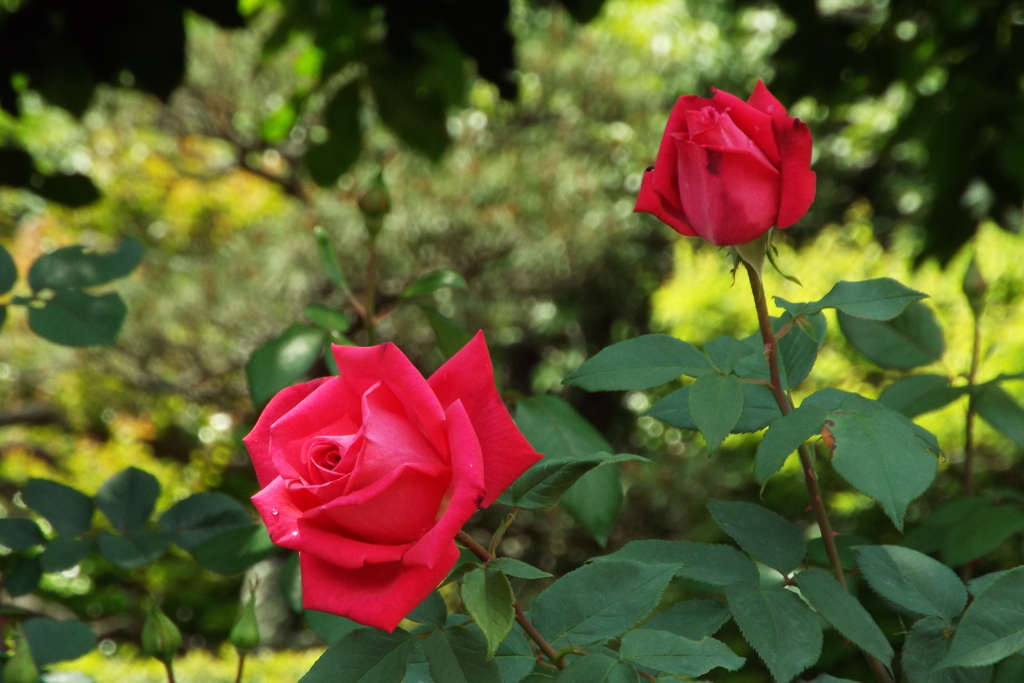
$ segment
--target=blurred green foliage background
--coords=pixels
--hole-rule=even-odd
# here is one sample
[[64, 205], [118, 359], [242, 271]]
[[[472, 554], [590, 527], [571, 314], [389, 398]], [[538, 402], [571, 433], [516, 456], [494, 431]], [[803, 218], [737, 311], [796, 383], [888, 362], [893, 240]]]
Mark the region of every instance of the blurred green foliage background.
[[[257, 486], [240, 439], [255, 420], [242, 369], [252, 351], [301, 317], [310, 302], [352, 311], [317, 263], [313, 226], [328, 230], [353, 288], [362, 288], [367, 238], [354, 199], [381, 168], [395, 205], [380, 235], [380, 296], [385, 304], [422, 273], [446, 267], [465, 275], [469, 290], [438, 290], [436, 308], [468, 329], [484, 329], [505, 392], [565, 396], [618, 447], [655, 460], [623, 471], [627, 501], [607, 547], [635, 538], [720, 539], [703, 510], [707, 498], [755, 497], [749, 436], [732, 436], [712, 459], [699, 438], [639, 416], [658, 395], [587, 395], [561, 386], [564, 375], [606, 344], [649, 331], [667, 331], [697, 344], [721, 334], [748, 334], [757, 328], [745, 281], [732, 282], [726, 254], [678, 235], [649, 216], [631, 214], [643, 169], [653, 161], [669, 108], [680, 94], [709, 95], [711, 86], [745, 96], [762, 77], [813, 130], [819, 199], [800, 224], [776, 236], [782, 269], [802, 280], [803, 288], [768, 274], [768, 291], [791, 300], [817, 299], [837, 280], [891, 275], [925, 292], [946, 332], [947, 353], [930, 371], [962, 376], [970, 362], [970, 314], [958, 284], [972, 252], [990, 284], [981, 381], [1024, 365], [1024, 244], [1019, 237], [1022, 106], [1019, 78], [1024, 10], [1018, 3], [824, 0], [818, 4], [667, 0], [607, 0], [593, 20], [581, 25], [559, 4], [512, 2], [505, 26], [514, 40], [514, 73], [472, 71], [459, 52], [432, 51], [410, 92], [441, 93], [431, 139], [395, 111], [374, 71], [400, 63], [401, 45], [342, 58], [296, 2], [244, 0], [244, 28], [227, 29], [200, 13], [184, 11], [184, 75], [179, 87], [152, 94], [126, 70], [101, 79], [77, 117], [29, 85], [17, 93], [17, 114], [0, 112], [0, 146], [27, 150], [39, 173], [88, 176], [101, 198], [80, 208], [61, 207], [26, 187], [0, 188], [0, 237], [23, 273], [38, 255], [73, 242], [103, 249], [129, 234], [147, 247], [140, 270], [116, 286], [130, 314], [113, 348], [67, 349], [30, 334], [23, 310], [12, 310], [0, 334], [0, 495], [3, 507], [16, 515], [18, 486], [30, 477], [48, 476], [93, 492], [105, 478], [130, 464], [151, 471], [164, 483], [160, 510], [194, 491], [212, 488], [244, 500]], [[86, 618], [110, 645], [92, 660], [130, 651], [141, 625], [140, 597], [157, 595], [196, 651], [220, 646], [234, 618], [242, 578], [213, 575], [174, 553], [148, 568], [123, 571], [92, 555], [78, 570], [45, 576], [38, 611]], [[558, 510], [522, 514], [500, 549], [558, 574], [602, 549]], [[898, 375], [857, 357], [830, 320], [830, 341], [805, 387], [832, 385], [873, 395]], [[958, 485], [950, 473], [962, 458], [964, 400], [922, 419], [947, 451], [939, 483], [911, 509], [909, 529]], [[834, 476], [824, 478], [839, 531], [896, 543], [898, 535], [878, 509]], [[1024, 487], [1019, 448], [984, 426], [979, 431], [981, 489], [1019, 498]], [[385, 318], [378, 329], [428, 373], [444, 361], [423, 313], [411, 306]], [[799, 475], [790, 469], [762, 491], [767, 505], [809, 526]], [[353, 142], [329, 119], [338, 81], [362, 83]], [[281, 604], [270, 645], [308, 647], [316, 640]], [[1021, 563], [1019, 534], [999, 549], [987, 570]], [[34, 2], [1, 1], [0, 30]], [[352, 165], [319, 166], [314, 150], [351, 155]], [[383, 3], [365, 20], [388, 29]], [[494, 529], [499, 512], [481, 513], [479, 528]], [[111, 667], [96, 680], [135, 680]], [[579, 19], [589, 19], [586, 3], [566, 3]], [[749, 670], [727, 680], [758, 681]]]

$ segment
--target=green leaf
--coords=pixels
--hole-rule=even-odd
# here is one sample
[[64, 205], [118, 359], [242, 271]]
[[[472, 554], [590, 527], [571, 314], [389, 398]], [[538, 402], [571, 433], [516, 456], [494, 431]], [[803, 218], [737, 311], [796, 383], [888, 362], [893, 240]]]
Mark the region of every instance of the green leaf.
[[497, 558], [488, 563], [488, 568], [499, 570], [508, 576], [526, 579], [537, 579], [551, 577], [552, 575], [522, 561], [506, 557]]
[[727, 606], [715, 600], [705, 599], [691, 599], [679, 602], [660, 612], [643, 624], [642, 628], [669, 632], [693, 640], [699, 640], [714, 635], [731, 617]]
[[968, 387], [951, 387], [947, 377], [929, 374], [907, 376], [887, 387], [878, 397], [878, 401], [910, 418], [942, 408], [966, 393]]
[[476, 569], [468, 573], [465, 577], [461, 593], [467, 611], [472, 617], [483, 633], [487, 642], [487, 659], [492, 658], [500, 644], [509, 632], [515, 620], [515, 614], [513, 606], [515, 599], [512, 589], [507, 577], [500, 570], [488, 568]]
[[335, 250], [327, 232], [323, 227], [318, 225], [314, 227], [314, 234], [317, 245], [317, 251], [321, 264], [329, 278], [340, 288], [344, 291], [348, 291], [348, 286], [344, 276]]
[[129, 275], [137, 266], [141, 260], [144, 251], [142, 245], [131, 237], [125, 237], [115, 251], [104, 253], [87, 251], [80, 244], [58, 249], [39, 257], [30, 268], [28, 275], [29, 284], [35, 292], [45, 289], [83, 289], [103, 284]]
[[331, 187], [338, 179], [358, 159], [361, 149], [361, 127], [359, 121], [360, 102], [359, 93], [360, 80], [352, 80], [337, 91], [327, 104], [325, 112], [325, 123], [329, 136], [327, 140], [321, 143], [312, 143], [305, 155], [304, 162], [313, 180], [322, 187]]
[[[547, 456], [519, 479], [531, 480], [539, 475], [531, 472], [536, 468], [543, 467], [548, 459], [583, 459], [598, 453], [611, 453], [612, 447], [597, 430], [566, 402], [553, 396], [539, 396], [521, 400], [517, 403], [515, 415], [517, 426], [535, 449]], [[622, 494], [617, 468], [608, 467], [585, 473], [561, 498], [563, 507], [601, 544], [605, 542], [622, 505]], [[512, 487], [516, 491], [521, 484], [518, 480]], [[628, 459], [632, 456], [614, 456]]]
[[411, 620], [421, 624], [430, 623], [440, 628], [444, 628], [448, 616], [446, 604], [439, 592], [435, 590], [428, 595], [418, 606], [411, 611], [407, 617]]
[[900, 544], [926, 554], [938, 552], [943, 546], [951, 530], [980, 509], [992, 506], [987, 500], [976, 496], [956, 498], [938, 507], [927, 516], [919, 527], [904, 537]]
[[1001, 387], [992, 383], [987, 383], [975, 388], [974, 405], [978, 414], [995, 429], [1011, 440], [1019, 447], [1024, 449], [1024, 409]]
[[356, 630], [364, 627], [356, 622], [347, 618], [324, 612], [313, 610], [303, 610], [302, 614], [311, 630], [322, 640], [330, 646], [336, 645], [348, 635]]
[[170, 541], [164, 535], [140, 528], [131, 530], [124, 535], [118, 535], [103, 531], [96, 539], [98, 549], [105, 559], [121, 568], [133, 568], [143, 566], [160, 558], [166, 550]]
[[75, 290], [60, 289], [41, 307], [29, 306], [29, 325], [36, 334], [52, 342], [67, 346], [112, 345], [124, 321], [127, 311], [122, 299], [115, 293], [96, 296]]
[[1006, 659], [1000, 663], [996, 669], [995, 676], [990, 683], [1018, 683], [1024, 679], [1024, 657], [1019, 656]]
[[850, 679], [842, 679], [834, 677], [828, 674], [820, 674], [808, 683], [858, 683]]
[[940, 668], [955, 666], [977, 667], [990, 665], [1024, 649], [1024, 567], [1018, 567], [1008, 572], [996, 580], [970, 604], [959, 624], [947, 655], [940, 663]]
[[572, 661], [556, 678], [557, 683], [639, 683], [640, 679], [634, 668], [607, 655], [599, 653], [594, 653]]
[[907, 287], [894, 279], [888, 277], [855, 282], [840, 281], [819, 301], [807, 303], [793, 303], [779, 297], [774, 297], [776, 304], [794, 316], [799, 314], [810, 315], [817, 313], [826, 308], [836, 308], [848, 315], [864, 319], [877, 320], [888, 320], [897, 316], [913, 303], [928, 296]]
[[723, 336], [712, 339], [705, 344], [704, 351], [721, 373], [728, 374], [733, 372], [739, 362], [756, 352], [757, 348], [729, 336]]
[[[810, 373], [816, 361], [818, 353], [826, 340], [827, 323], [823, 314], [817, 313], [806, 318], [801, 322], [794, 322], [789, 330], [778, 342], [780, 364], [786, 378], [786, 386], [791, 389], [800, 384]], [[793, 318], [786, 314], [779, 318], [771, 318], [773, 329], [777, 332]], [[763, 352], [763, 344], [759, 334], [756, 341], [761, 344], [757, 358], [766, 366], [766, 361]]]
[[758, 584], [760, 576], [756, 566], [745, 553], [732, 546], [703, 544], [685, 541], [642, 540], [627, 543], [622, 549], [610, 554], [594, 558], [594, 562], [613, 561], [634, 561], [654, 565], [670, 565], [676, 567], [676, 575], [713, 586], [727, 586], [737, 582]]
[[612, 455], [605, 453], [597, 453], [577, 459], [545, 457], [521, 476], [499, 498], [500, 503], [525, 509], [543, 509], [554, 505], [582, 476], [601, 466], [630, 461], [647, 461], [642, 457], [628, 454]]
[[967, 588], [970, 595], [976, 597], [990, 587], [993, 583], [1011, 570], [1003, 570], [994, 572], [975, 578], [967, 583]]
[[909, 419], [879, 403], [854, 394], [843, 400], [840, 408], [829, 413], [826, 423], [834, 438], [832, 466], [843, 478], [863, 493], [877, 500], [897, 528], [902, 531], [905, 512], [909, 503], [923, 493], [931, 483], [937, 470], [937, 457], [929, 451], [930, 445], [919, 436], [917, 427]]
[[981, 507], [952, 527], [942, 544], [942, 561], [952, 567], [960, 566], [977, 558], [982, 557], [994, 550], [1008, 538], [1024, 530], [1024, 511], [1008, 506], [993, 506], [989, 504]]
[[47, 479], [30, 479], [22, 489], [22, 498], [25, 504], [43, 516], [60, 535], [77, 536], [85, 532], [90, 526], [94, 508], [93, 499], [74, 488]]
[[690, 387], [689, 408], [691, 416], [705, 438], [709, 453], [715, 451], [724, 439], [736, 425], [743, 411], [744, 395], [742, 385], [737, 377], [709, 374], [698, 378]]
[[429, 663], [431, 676], [436, 681], [443, 681], [447, 683], [502, 683], [501, 671], [497, 661], [490, 657], [487, 644], [482, 636], [478, 632], [459, 626], [455, 626], [444, 631], [438, 630], [430, 634], [423, 642], [423, 649]]
[[764, 436], [756, 451], [754, 473], [757, 483], [762, 484], [782, 467], [789, 455], [798, 449], [808, 438], [821, 433], [828, 411], [822, 406], [811, 404], [804, 404], [782, 417], [774, 421]]
[[407, 633], [399, 632], [391, 634], [377, 629], [361, 628], [350, 633], [337, 644], [327, 650], [301, 679], [299, 683], [401, 683], [409, 659], [416, 643]]
[[[426, 87], [422, 79], [417, 77], [419, 70], [405, 63], [394, 60], [377, 60], [369, 71], [370, 83], [373, 90], [380, 118], [401, 140], [415, 150], [436, 161], [441, 157], [450, 142], [446, 127], [447, 104], [443, 94], [435, 88]], [[462, 74], [451, 73], [451, 78], [461, 78]]]
[[63, 536], [59, 536], [50, 541], [39, 557], [42, 569], [46, 573], [60, 572], [72, 568], [82, 560], [92, 547], [93, 540], [89, 538], [77, 539]]
[[194, 494], [180, 501], [163, 513], [159, 522], [159, 529], [179, 546], [187, 550], [191, 550], [205, 542], [227, 531], [234, 529], [251, 527], [252, 519], [244, 507], [236, 500], [222, 493], [206, 491]]
[[44, 544], [46, 540], [36, 522], [25, 518], [0, 518], [0, 544], [16, 552], [25, 551], [32, 547]]
[[922, 303], [915, 303], [898, 316], [890, 320], [881, 322], [852, 317], [841, 312], [837, 314], [841, 330], [854, 349], [879, 366], [894, 369], [909, 369], [930, 364], [940, 359], [945, 349], [942, 331], [930, 309]]
[[0, 245], [0, 294], [5, 294], [13, 288], [17, 280], [18, 274], [16, 264], [7, 249]]
[[794, 593], [779, 586], [762, 587], [745, 583], [735, 583], [725, 588], [730, 610], [745, 639], [751, 645], [768, 667], [776, 683], [788, 683], [797, 675], [817, 662], [821, 651], [823, 639], [818, 619], [808, 606]]
[[948, 634], [951, 630], [943, 620], [936, 617], [926, 617], [916, 622], [905, 640], [901, 660], [907, 683], [988, 683], [992, 675], [992, 667], [938, 669], [938, 664], [946, 655], [949, 647]]
[[4, 588], [13, 598], [33, 592], [38, 587], [42, 574], [41, 562], [38, 557], [29, 558], [25, 557], [17, 557], [9, 567], [4, 578]]
[[665, 334], [649, 334], [614, 344], [603, 349], [566, 377], [563, 383], [580, 387], [587, 391], [640, 390], [662, 385], [683, 375], [696, 377], [714, 372], [714, 367], [706, 356], [689, 343]]
[[[750, 383], [742, 383], [744, 397], [743, 408], [740, 418], [732, 429], [732, 433], [756, 432], [766, 427], [782, 415], [770, 389], [762, 385]], [[679, 429], [699, 430], [691, 415], [689, 405], [690, 386], [685, 386], [671, 393], [659, 401], [643, 415], [661, 420]]]
[[193, 557], [205, 569], [224, 574], [232, 574], [246, 570], [258, 562], [276, 553], [280, 549], [272, 543], [264, 525], [257, 524], [247, 528], [234, 529], [209, 540], [192, 550]]
[[620, 658], [626, 661], [675, 676], [693, 677], [702, 675], [716, 668], [724, 668], [729, 671], [735, 671], [744, 664], [745, 659], [734, 654], [728, 646], [721, 642], [712, 638], [705, 638], [699, 641], [691, 640], [669, 632], [647, 629], [637, 629], [626, 633], [622, 640], [620, 648]]
[[968, 594], [962, 582], [952, 570], [936, 560], [909, 548], [884, 546], [861, 546], [855, 549], [858, 567], [873, 590], [886, 600], [913, 613], [938, 617], [949, 623], [959, 616], [967, 602]]
[[807, 550], [802, 532], [780, 515], [757, 504], [741, 501], [726, 501], [711, 499], [706, 506], [719, 527], [737, 541], [741, 548], [756, 559], [786, 576], [802, 562]]
[[503, 683], [519, 683], [532, 672], [536, 664], [536, 658], [521, 629], [518, 625], [514, 625], [512, 630], [499, 647], [495, 658], [498, 662], [502, 675]]
[[86, 654], [96, 647], [98, 641], [89, 626], [82, 622], [72, 620], [62, 621], [46, 618], [33, 618], [24, 622], [22, 629], [36, 665], [42, 667], [56, 662], [74, 660]]
[[307, 318], [320, 327], [328, 331], [334, 331], [340, 333], [346, 332], [350, 327], [350, 322], [344, 313], [320, 304], [312, 304], [304, 307], [304, 314]]
[[96, 506], [107, 516], [114, 528], [120, 531], [134, 530], [144, 526], [152, 513], [160, 492], [160, 484], [154, 475], [134, 467], [130, 467], [119, 472], [107, 480], [100, 488], [95, 497]]
[[795, 581], [804, 596], [815, 610], [842, 635], [891, 669], [891, 663], [895, 653], [885, 636], [874, 620], [857, 599], [852, 595], [833, 577], [820, 569], [809, 569], [796, 574]]
[[472, 335], [456, 322], [440, 313], [437, 309], [420, 304], [419, 308], [425, 313], [438, 341], [438, 346], [446, 358], [450, 358], [465, 346], [471, 340]]
[[406, 287], [399, 296], [403, 298], [409, 298], [430, 293], [443, 288], [450, 288], [467, 289], [467, 284], [462, 275], [455, 271], [446, 269], [439, 269], [422, 276]]
[[535, 627], [557, 648], [571, 645], [581, 647], [615, 638], [634, 626], [656, 606], [664, 589], [675, 573], [674, 565], [648, 565], [626, 561], [604, 561], [586, 565], [563, 576], [541, 593], [534, 602], [530, 614]]
[[251, 399], [256, 406], [261, 406], [268, 402], [276, 393], [300, 380], [314, 363], [319, 355], [325, 338], [325, 332], [317, 327], [297, 323], [291, 325], [279, 336], [261, 346], [254, 351], [246, 365], [246, 371]]

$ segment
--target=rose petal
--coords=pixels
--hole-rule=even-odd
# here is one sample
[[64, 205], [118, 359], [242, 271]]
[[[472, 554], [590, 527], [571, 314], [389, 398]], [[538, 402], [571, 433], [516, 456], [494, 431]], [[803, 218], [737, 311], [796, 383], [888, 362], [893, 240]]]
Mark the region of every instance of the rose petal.
[[807, 211], [815, 198], [816, 190], [816, 175], [810, 168], [812, 149], [812, 137], [807, 125], [799, 119], [787, 118], [781, 125], [779, 132], [782, 152], [781, 178], [781, 199], [777, 221], [777, 227], [781, 229], [788, 227], [798, 221]]
[[750, 96], [747, 101], [748, 105], [756, 110], [764, 113], [775, 119], [788, 116], [787, 110], [776, 97], [772, 95], [761, 79], [758, 80]]
[[[720, 149], [729, 149], [748, 152], [761, 161], [770, 169], [777, 171], [777, 166], [771, 162], [765, 154], [734, 122], [729, 113], [718, 114], [714, 112], [714, 123], [703, 128], [699, 133], [691, 134], [689, 140], [702, 146]], [[771, 119], [755, 111], [759, 116], [764, 116], [765, 123], [770, 130]]]
[[435, 523], [440, 506], [452, 478], [451, 468], [440, 463], [409, 463], [397, 467], [372, 486], [329, 501], [307, 513], [307, 518], [329, 529], [336, 529], [344, 536], [373, 543], [388, 544], [412, 543], [421, 538]]
[[271, 425], [291, 410], [317, 388], [321, 384], [329, 378], [322, 378], [283, 389], [274, 396], [264, 409], [252, 430], [243, 440], [254, 466], [260, 487], [265, 487], [277, 477], [279, 473], [273, 462], [270, 452], [270, 433]]
[[[429, 379], [430, 386], [448, 413], [454, 402], [460, 399], [478, 440], [483, 457], [485, 494], [481, 505], [486, 508], [527, 469], [543, 457], [535, 451], [516, 426], [495, 387], [493, 370], [483, 333], [479, 331], [471, 341], [436, 371]], [[456, 447], [450, 444], [453, 470], [458, 471], [454, 460]], [[452, 432], [449, 424], [449, 443]]]
[[772, 117], [737, 97], [729, 93], [712, 88], [714, 95], [713, 99], [723, 111], [727, 112], [731, 119], [740, 130], [754, 142], [776, 168], [780, 165], [781, 159], [772, 126]]
[[361, 395], [371, 386], [379, 381], [383, 381], [403, 403], [410, 418], [432, 442], [437, 450], [444, 451], [444, 408], [439, 403], [422, 375], [401, 351], [392, 342], [372, 347], [331, 346], [341, 376]]
[[676, 214], [682, 212], [682, 206], [678, 198], [677, 153], [675, 146], [669, 138], [674, 134], [685, 138], [689, 136], [686, 112], [712, 105], [712, 100], [688, 95], [679, 98], [671, 111], [659, 148], [658, 154], [651, 179], [655, 190], [660, 194], [662, 201], [676, 209]]
[[732, 245], [752, 241], [772, 227], [778, 214], [780, 179], [779, 173], [749, 153], [728, 149], [706, 148], [687, 140], [677, 140], [679, 159], [680, 196], [691, 225], [702, 238], [718, 246]]
[[697, 236], [697, 234], [688, 223], [683, 212], [665, 200], [654, 188], [653, 177], [654, 169], [650, 168], [644, 173], [641, 186], [635, 207], [633, 212], [648, 212], [681, 234], [687, 236]]
[[446, 414], [452, 458], [453, 490], [450, 502], [442, 517], [403, 557], [403, 563], [432, 566], [442, 558], [447, 548], [463, 525], [479, 508], [485, 496], [485, 479], [487, 463], [484, 459], [478, 437], [462, 402], [457, 400], [450, 405]]
[[431, 567], [423, 566], [406, 566], [399, 562], [383, 564], [371, 564], [359, 569], [340, 568], [307, 553], [300, 553], [300, 566], [303, 588], [303, 607], [344, 616], [366, 625], [392, 631], [402, 619], [427, 597], [445, 577], [460, 555], [454, 542], [450, 542], [441, 559]]
[[446, 450], [439, 453], [417, 425], [410, 420], [403, 403], [386, 385], [380, 383], [367, 390], [362, 399], [362, 413], [363, 445], [361, 451], [354, 455], [352, 467], [346, 492], [350, 493], [368, 486], [392, 473], [396, 468], [409, 463], [423, 463], [448, 467], [447, 442], [445, 437], [440, 438]]
[[271, 539], [275, 544], [292, 549], [298, 549], [299, 542], [297, 521], [302, 516], [303, 512], [289, 492], [284, 479], [278, 477], [251, 498], [266, 526]]
[[361, 419], [361, 396], [353, 393], [348, 384], [338, 377], [330, 377], [321, 383], [306, 397], [270, 426], [270, 454], [277, 471], [287, 479], [304, 479], [306, 467], [303, 457], [304, 445], [312, 438], [318, 436], [336, 436], [352, 434], [358, 430]]
[[398, 544], [392, 545], [371, 543], [350, 538], [333, 529], [327, 528], [303, 516], [297, 520], [297, 534], [292, 534], [298, 539], [287, 546], [316, 557], [336, 567], [349, 568], [357, 568], [378, 563], [394, 562], [399, 563], [404, 554], [412, 547], [411, 543]]

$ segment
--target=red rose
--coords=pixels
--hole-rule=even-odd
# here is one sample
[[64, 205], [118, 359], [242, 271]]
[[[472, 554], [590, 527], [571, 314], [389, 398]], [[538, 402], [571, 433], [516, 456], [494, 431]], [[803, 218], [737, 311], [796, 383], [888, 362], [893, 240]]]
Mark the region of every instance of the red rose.
[[810, 170], [812, 143], [810, 131], [801, 120], [788, 116], [786, 110], [759, 80], [747, 103], [730, 94], [713, 89], [714, 95], [711, 99], [683, 95], [672, 109], [654, 166], [645, 173], [634, 211], [651, 213], [685, 236], [699, 236], [716, 246], [735, 245], [753, 241], [773, 227], [788, 228], [806, 213], [815, 196], [815, 173]]
[[367, 348], [333, 346], [340, 376], [320, 379], [286, 389], [274, 396], [245, 440], [262, 490], [252, 498], [276, 544], [299, 551], [304, 607], [342, 615], [390, 631], [443, 580], [460, 555], [453, 537], [478, 508], [490, 505], [513, 481], [541, 457], [518, 431], [496, 390], [491, 363], [482, 332], [426, 381], [397, 347], [391, 343]]

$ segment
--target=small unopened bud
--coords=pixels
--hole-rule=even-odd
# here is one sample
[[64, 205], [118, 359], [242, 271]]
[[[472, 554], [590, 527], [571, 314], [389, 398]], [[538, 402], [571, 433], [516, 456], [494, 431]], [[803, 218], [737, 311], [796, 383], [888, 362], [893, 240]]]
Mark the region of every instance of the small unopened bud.
[[969, 305], [974, 313], [977, 315], [984, 309], [985, 303], [985, 298], [988, 288], [987, 283], [983, 277], [977, 265], [976, 260], [973, 256], [966, 270], [962, 283], [962, 289], [968, 300]]
[[14, 652], [3, 668], [2, 683], [39, 683], [40, 677], [38, 669], [33, 659], [27, 642], [24, 637], [19, 637], [14, 648]]
[[154, 604], [147, 613], [142, 632], [141, 641], [143, 653], [153, 657], [165, 663], [169, 663], [177, 653], [182, 643], [182, 636], [176, 625]]
[[358, 199], [358, 206], [363, 214], [367, 230], [370, 235], [371, 239], [375, 239], [383, 224], [384, 216], [391, 210], [391, 199], [381, 170], [369, 185], [360, 195]]
[[254, 590], [243, 608], [230, 633], [229, 639], [241, 655], [247, 654], [256, 648], [260, 642], [260, 634], [255, 610], [256, 592]]

